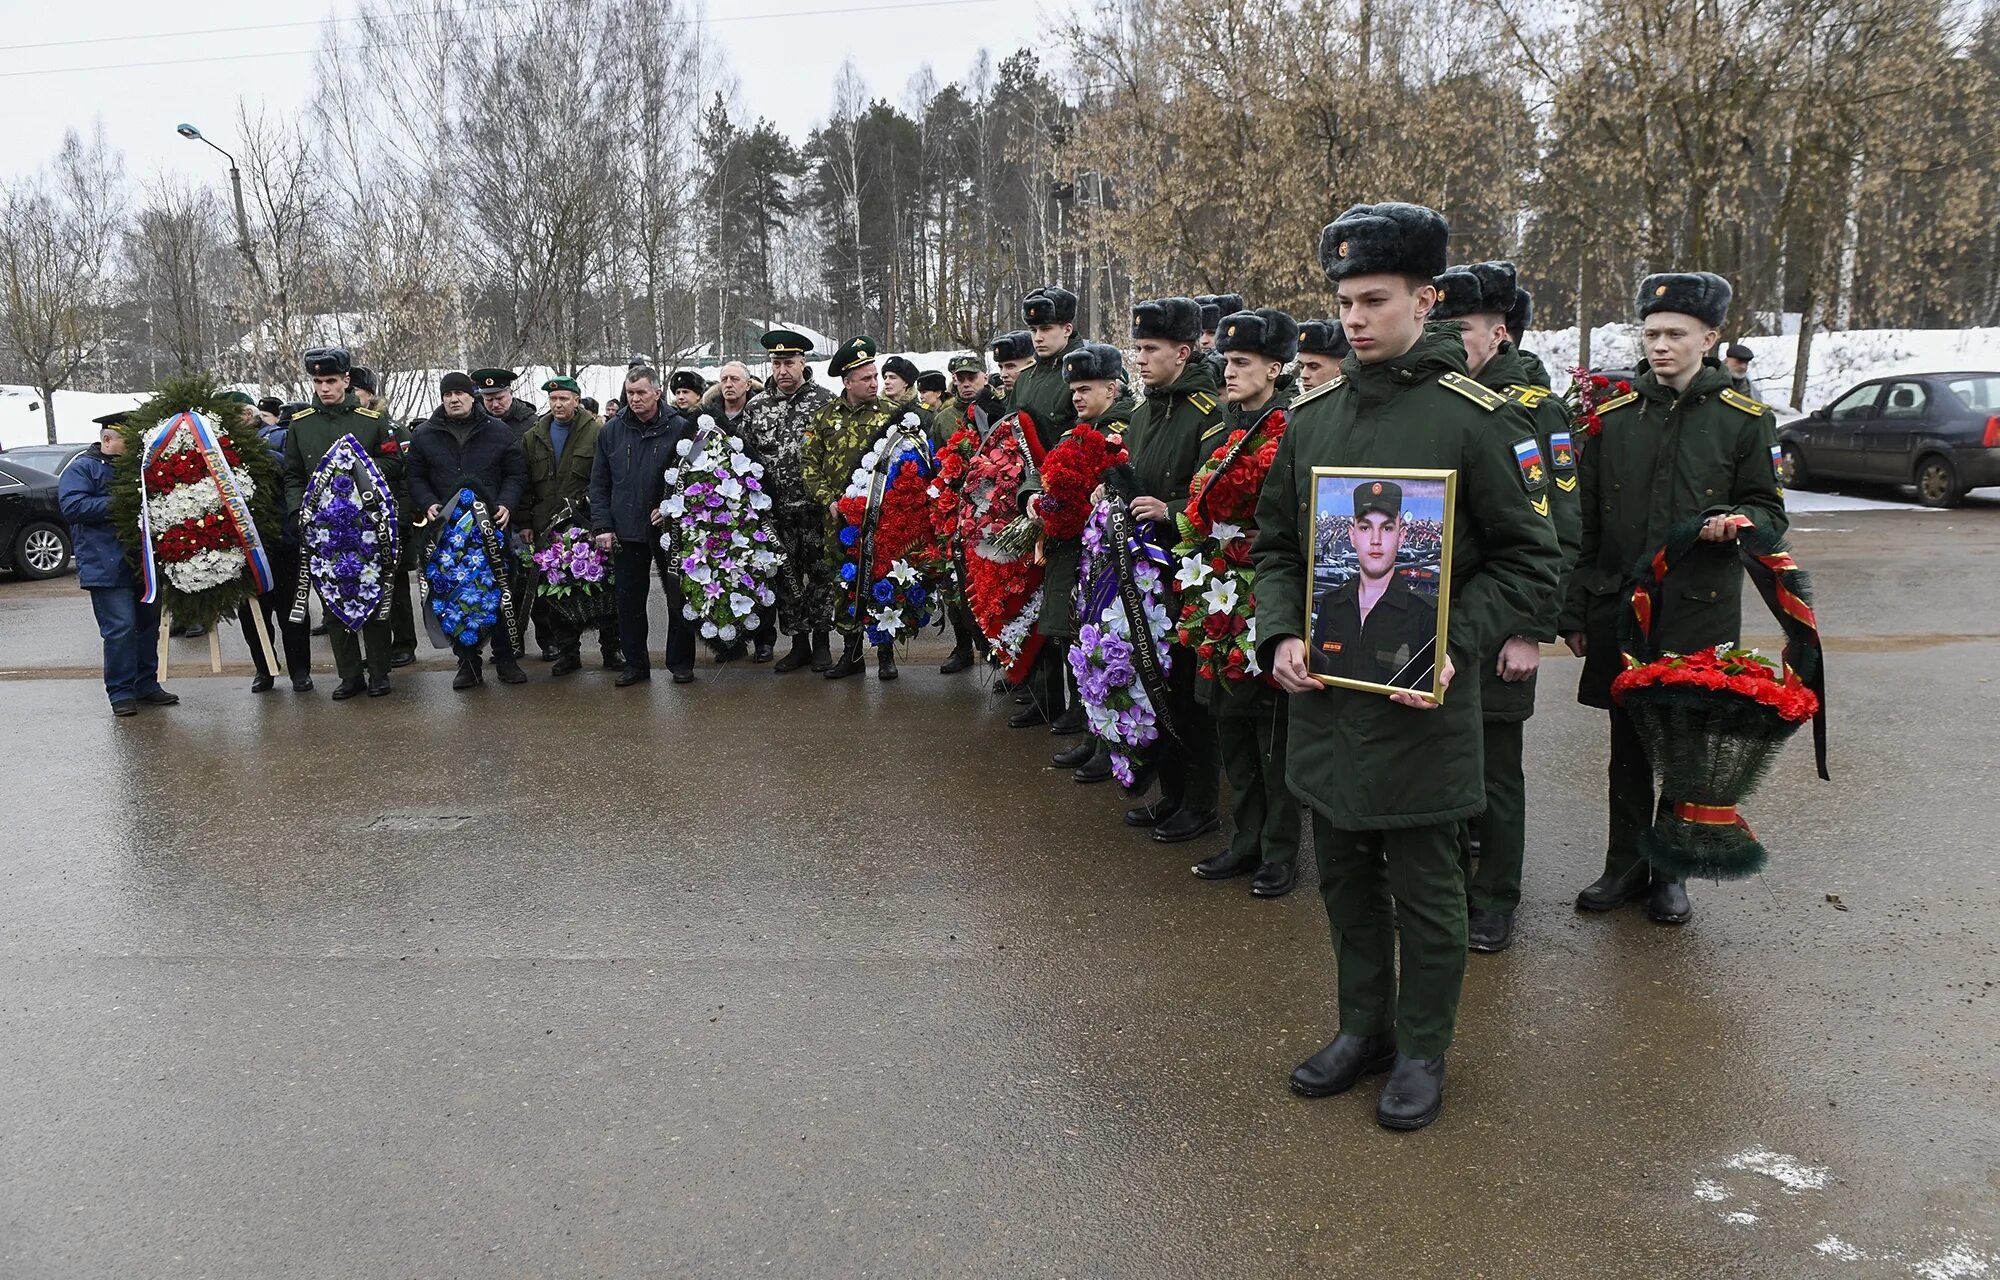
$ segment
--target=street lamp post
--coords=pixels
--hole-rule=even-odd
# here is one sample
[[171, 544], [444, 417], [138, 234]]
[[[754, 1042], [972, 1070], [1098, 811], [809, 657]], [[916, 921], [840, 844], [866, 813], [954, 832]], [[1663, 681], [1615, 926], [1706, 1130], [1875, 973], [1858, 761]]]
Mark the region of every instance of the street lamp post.
[[254, 282], [253, 351], [258, 364], [260, 393], [268, 392], [276, 381], [270, 358], [268, 323], [268, 286], [252, 245], [240, 171], [232, 155], [207, 138], [191, 123], [180, 123], [175, 130], [182, 137], [204, 143], [227, 160], [239, 238], [238, 247]]

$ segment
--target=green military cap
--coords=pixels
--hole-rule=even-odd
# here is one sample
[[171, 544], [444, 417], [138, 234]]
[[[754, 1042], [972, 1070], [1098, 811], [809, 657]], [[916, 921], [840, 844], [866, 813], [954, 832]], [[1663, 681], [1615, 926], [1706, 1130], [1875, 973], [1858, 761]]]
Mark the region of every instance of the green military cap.
[[1392, 481], [1379, 480], [1361, 483], [1354, 489], [1354, 515], [1357, 520], [1370, 511], [1378, 511], [1393, 518], [1400, 517], [1402, 505], [1402, 491], [1399, 484]]
[[235, 403], [245, 405], [255, 405], [256, 401], [249, 395], [243, 391], [231, 389], [221, 393], [221, 399]]
[[954, 375], [963, 372], [983, 373], [987, 371], [986, 363], [982, 357], [974, 354], [964, 353], [952, 357], [948, 362], [947, 371]]
[[485, 368], [472, 371], [471, 376], [481, 394], [490, 394], [511, 390], [518, 376], [514, 370], [503, 368]]
[[828, 373], [834, 376], [841, 376], [875, 360], [879, 350], [875, 340], [867, 335], [859, 335], [844, 342], [836, 350], [828, 365]]
[[557, 390], [564, 391], [581, 396], [580, 386], [574, 377], [561, 375], [550, 378], [541, 385], [541, 389], [544, 393]]
[[798, 332], [782, 328], [778, 328], [765, 332], [760, 339], [761, 346], [773, 357], [802, 357], [810, 354], [812, 347], [811, 341]]
[[314, 377], [342, 375], [351, 371], [351, 356], [344, 347], [335, 347], [314, 348], [303, 353], [302, 360], [307, 373]]

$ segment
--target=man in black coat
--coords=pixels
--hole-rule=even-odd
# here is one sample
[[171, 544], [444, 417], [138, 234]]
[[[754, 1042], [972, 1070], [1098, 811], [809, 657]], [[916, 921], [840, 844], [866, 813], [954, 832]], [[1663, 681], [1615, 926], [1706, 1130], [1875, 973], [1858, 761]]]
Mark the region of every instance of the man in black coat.
[[695, 631], [683, 617], [678, 567], [660, 545], [666, 470], [678, 460], [678, 445], [693, 438], [694, 428], [688, 419], [661, 403], [660, 375], [653, 367], [641, 365], [627, 370], [621, 411], [604, 425], [598, 436], [590, 486], [590, 514], [594, 539], [600, 550], [612, 553], [619, 631], [625, 666], [615, 684], [622, 688], [650, 679], [647, 603], [650, 576], [657, 571], [668, 600], [669, 626], [664, 661], [677, 685], [694, 681]]
[[[434, 522], [462, 488], [492, 504], [493, 525], [504, 532], [523, 500], [526, 483], [526, 461], [518, 434], [480, 405], [473, 379], [460, 371], [441, 378], [442, 404], [415, 433], [405, 463], [405, 476], [413, 506], [422, 512], [426, 525]], [[516, 660], [516, 642], [504, 618], [491, 631], [495, 669], [502, 682], [514, 684], [527, 680]], [[479, 645], [453, 644], [460, 663], [452, 688], [462, 690], [483, 683]], [[516, 618], [525, 614], [525, 601], [515, 601]]]

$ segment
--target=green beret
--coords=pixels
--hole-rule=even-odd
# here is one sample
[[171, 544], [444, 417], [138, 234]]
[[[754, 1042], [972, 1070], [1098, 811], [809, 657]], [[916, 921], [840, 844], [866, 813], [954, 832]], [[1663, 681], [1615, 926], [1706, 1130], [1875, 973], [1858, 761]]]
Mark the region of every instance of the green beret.
[[221, 392], [221, 399], [234, 403], [253, 406], [257, 403], [250, 395], [242, 391], [234, 389]]
[[1400, 517], [1402, 505], [1402, 491], [1399, 484], [1392, 481], [1380, 480], [1365, 482], [1354, 489], [1354, 516], [1357, 520], [1370, 511], [1379, 511], [1393, 518]]
[[878, 353], [877, 345], [874, 339], [866, 335], [859, 335], [844, 342], [837, 348], [828, 365], [828, 373], [833, 376], [842, 376], [874, 361]]
[[570, 376], [563, 375], [550, 378], [541, 385], [541, 389], [544, 393], [557, 390], [561, 390], [577, 395], [581, 395], [580, 387], [576, 379]]

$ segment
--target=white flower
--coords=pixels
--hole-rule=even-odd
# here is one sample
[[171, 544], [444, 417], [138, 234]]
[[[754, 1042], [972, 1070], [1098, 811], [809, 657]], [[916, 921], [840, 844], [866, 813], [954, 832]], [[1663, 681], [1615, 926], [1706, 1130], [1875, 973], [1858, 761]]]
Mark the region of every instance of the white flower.
[[862, 455], [861, 462], [861, 469], [872, 471], [880, 461], [880, 455], [874, 448]]
[[1197, 556], [1189, 556], [1182, 559], [1179, 571], [1176, 576], [1176, 586], [1179, 591], [1184, 592], [1200, 587], [1212, 574], [1206, 561]]
[[1229, 613], [1234, 611], [1238, 602], [1239, 593], [1237, 584], [1233, 577], [1225, 576], [1213, 580], [1208, 587], [1204, 596], [1204, 606], [1211, 613]]
[[712, 639], [718, 638], [718, 628], [712, 621], [703, 621], [700, 626], [700, 633], [703, 638]]
[[683, 616], [685, 620], [692, 622], [699, 621], [699, 616], [698, 611], [694, 608], [692, 604], [683, 604]]
[[750, 613], [756, 605], [754, 600], [737, 592], [731, 592], [728, 598], [729, 607], [733, 615], [741, 616]]
[[676, 454], [681, 457], [685, 458], [690, 454], [692, 446], [690, 440], [682, 439], [676, 443]]
[[772, 502], [769, 496], [761, 491], [750, 495], [749, 504], [750, 509], [754, 511], [763, 511], [771, 508]]
[[717, 491], [726, 501], [732, 502], [742, 497], [745, 491], [740, 482], [733, 478], [727, 478], [715, 487]]
[[1227, 522], [1218, 521], [1212, 525], [1212, 534], [1220, 546], [1224, 547], [1244, 535], [1241, 527]]
[[753, 467], [752, 461], [740, 451], [739, 445], [739, 451], [731, 455], [729, 462], [732, 470], [739, 475], [749, 473]]
[[857, 469], [852, 474], [850, 482], [854, 489], [858, 489], [865, 492], [873, 479], [869, 470]]
[[705, 584], [712, 580], [713, 575], [709, 566], [698, 562], [693, 568], [684, 570], [685, 576], [692, 582], [698, 585]]
[[759, 614], [754, 611], [744, 616], [742, 622], [745, 629], [749, 631], [755, 631], [761, 624], [762, 620]]
[[717, 427], [714, 418], [709, 414], [703, 413], [699, 415], [697, 423], [698, 427], [704, 430], [712, 431]]
[[725, 624], [717, 628], [712, 628], [714, 637], [726, 644], [732, 642], [737, 638], [738, 632], [736, 626]]
[[902, 619], [899, 613], [892, 611], [885, 613], [878, 613], [871, 615], [872, 619], [878, 630], [892, 637], [897, 636], [902, 631]]
[[661, 511], [669, 518], [678, 519], [686, 514], [686, 500], [684, 494], [676, 493], [666, 499], [661, 506]]
[[920, 426], [920, 420], [918, 416], [913, 410], [905, 413], [901, 421], [901, 425], [906, 428], [914, 429]]
[[900, 586], [906, 586], [919, 577], [918, 571], [906, 561], [901, 559], [894, 560], [890, 569], [885, 576]]
[[679, 483], [681, 474], [679, 468], [670, 468], [664, 472], [665, 483], [669, 486], [673, 486]]

